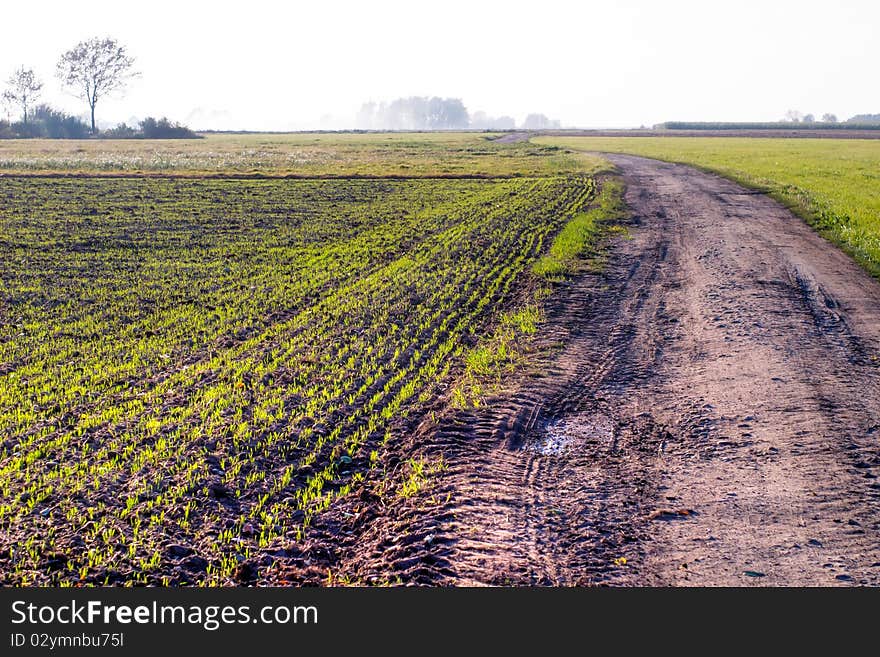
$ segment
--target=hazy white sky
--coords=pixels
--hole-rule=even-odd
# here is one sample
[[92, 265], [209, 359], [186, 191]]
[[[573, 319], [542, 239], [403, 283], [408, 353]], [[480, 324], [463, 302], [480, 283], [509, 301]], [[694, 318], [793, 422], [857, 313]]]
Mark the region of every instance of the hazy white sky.
[[669, 120], [777, 120], [790, 108], [817, 114], [833, 112], [843, 119], [855, 113], [880, 112], [878, 69], [880, 49], [880, 3], [875, 0], [770, 0], [712, 3], [707, 0], [504, 1], [454, 0], [432, 3], [390, 0], [273, 2], [263, 0], [194, 2], [155, 0], [145, 2], [44, 0], [35, 5], [19, 2], [4, 3], [0, 56], [0, 80], [21, 64], [34, 68], [47, 84], [43, 99], [79, 114], [86, 104], [62, 93], [53, 72], [60, 53], [87, 37], [110, 35], [127, 45], [142, 74], [122, 97], [98, 103], [98, 120], [115, 122], [148, 115], [166, 115], [197, 128], [290, 129], [350, 127], [361, 102], [413, 95], [460, 96], [470, 111], [513, 115], [519, 122], [528, 112], [542, 112], [568, 126], [635, 126]]

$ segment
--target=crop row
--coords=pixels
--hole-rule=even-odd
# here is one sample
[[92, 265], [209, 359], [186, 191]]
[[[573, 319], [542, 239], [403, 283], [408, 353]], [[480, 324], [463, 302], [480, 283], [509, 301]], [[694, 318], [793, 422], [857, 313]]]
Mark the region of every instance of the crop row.
[[417, 401], [428, 399], [454, 360], [504, 301], [517, 277], [540, 255], [551, 236], [592, 198], [593, 182], [585, 176], [485, 181], [318, 181], [4, 180], [0, 186], [0, 437], [0, 564], [7, 583], [228, 583], [244, 562], [259, 568], [302, 535], [311, 517], [366, 476], [378, 476], [375, 448]]

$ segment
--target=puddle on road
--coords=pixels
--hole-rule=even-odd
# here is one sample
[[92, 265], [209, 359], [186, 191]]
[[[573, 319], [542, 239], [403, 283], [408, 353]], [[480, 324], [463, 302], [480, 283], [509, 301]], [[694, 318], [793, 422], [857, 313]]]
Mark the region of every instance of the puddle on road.
[[614, 422], [609, 416], [602, 414], [579, 414], [549, 421], [537, 430], [535, 438], [525, 448], [544, 456], [560, 456], [573, 446], [581, 443], [611, 443], [614, 438]]

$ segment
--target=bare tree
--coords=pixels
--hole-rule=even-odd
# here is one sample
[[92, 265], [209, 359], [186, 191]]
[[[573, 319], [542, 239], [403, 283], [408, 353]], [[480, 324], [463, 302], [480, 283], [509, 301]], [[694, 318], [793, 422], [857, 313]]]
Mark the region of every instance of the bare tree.
[[785, 116], [785, 120], [790, 122], [797, 123], [801, 122], [803, 116], [801, 112], [796, 110], [788, 110]]
[[33, 106], [38, 99], [43, 85], [41, 81], [37, 78], [32, 69], [26, 69], [22, 66], [14, 72], [7, 82], [8, 87], [3, 94], [3, 99], [9, 103], [21, 106], [23, 123], [26, 125], [28, 121], [28, 109]]
[[91, 132], [95, 135], [95, 106], [100, 99], [123, 87], [126, 81], [138, 73], [131, 70], [135, 60], [127, 54], [126, 48], [111, 38], [101, 38], [95, 37], [78, 44], [72, 49], [63, 54], [57, 66], [57, 74], [64, 85], [76, 95], [85, 98], [90, 108], [91, 116]]
[[836, 115], [832, 113], [825, 113], [822, 117], [822, 121], [826, 123], [837, 123], [838, 119]]
[[815, 122], [815, 118], [813, 114], [809, 113], [805, 115], [804, 115], [802, 119], [803, 123], [813, 123]]

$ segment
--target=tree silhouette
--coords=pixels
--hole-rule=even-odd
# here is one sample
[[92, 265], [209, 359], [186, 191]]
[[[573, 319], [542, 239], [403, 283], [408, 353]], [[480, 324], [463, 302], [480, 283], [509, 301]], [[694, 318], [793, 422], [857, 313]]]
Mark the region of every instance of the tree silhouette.
[[57, 74], [63, 84], [77, 96], [85, 98], [89, 106], [91, 115], [91, 132], [95, 135], [95, 106], [100, 99], [123, 87], [126, 81], [137, 74], [131, 70], [135, 59], [129, 56], [125, 48], [112, 38], [101, 38], [95, 37], [78, 44], [72, 49], [63, 54], [57, 66]]
[[26, 126], [28, 122], [28, 109], [35, 103], [38, 98], [43, 85], [35, 75], [32, 69], [25, 69], [23, 66], [16, 70], [7, 82], [8, 87], [3, 94], [3, 98], [8, 102], [20, 106], [22, 110], [22, 116], [23, 122]]

